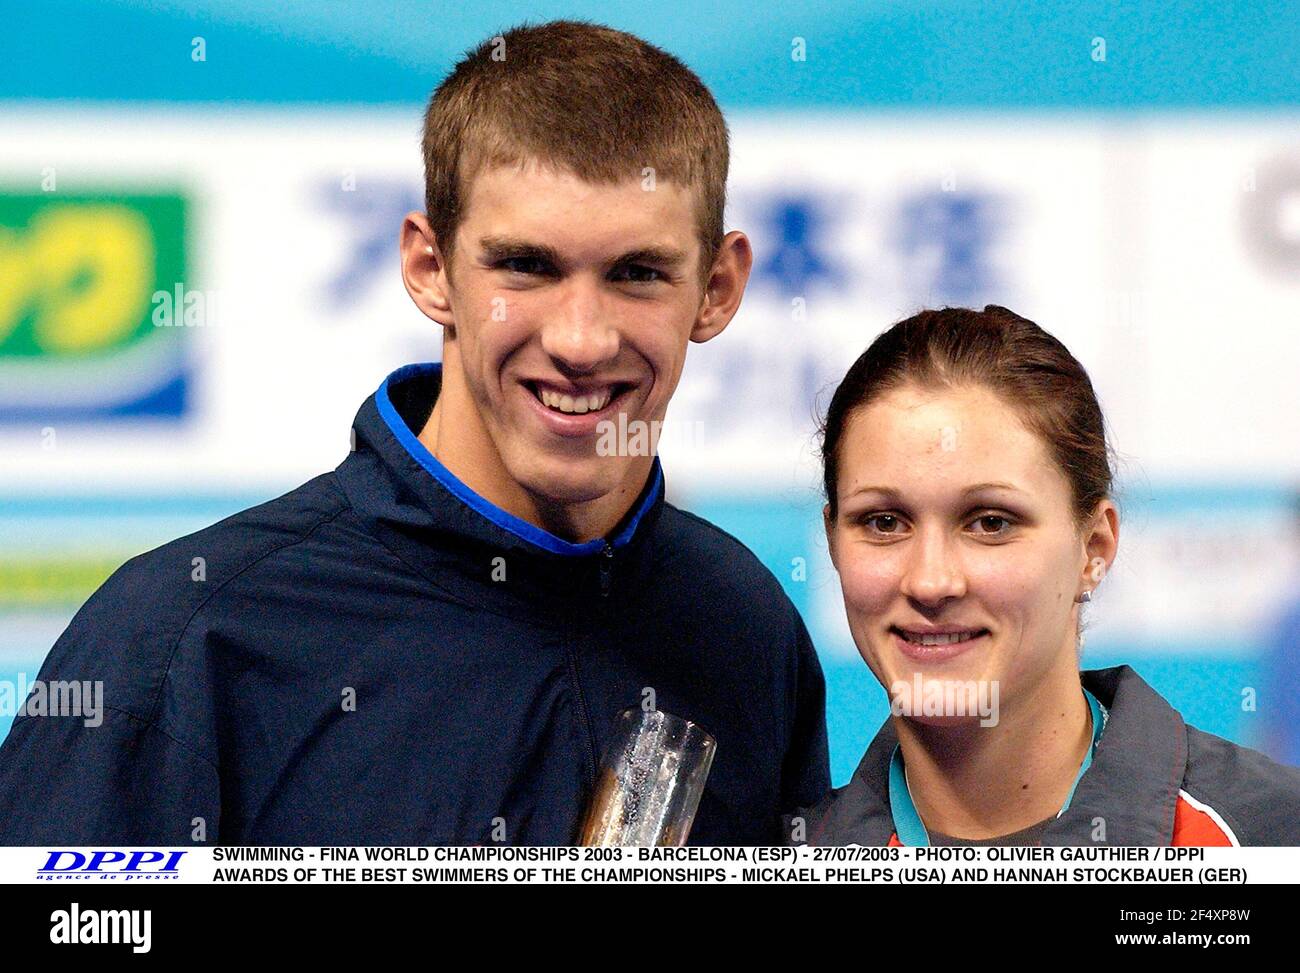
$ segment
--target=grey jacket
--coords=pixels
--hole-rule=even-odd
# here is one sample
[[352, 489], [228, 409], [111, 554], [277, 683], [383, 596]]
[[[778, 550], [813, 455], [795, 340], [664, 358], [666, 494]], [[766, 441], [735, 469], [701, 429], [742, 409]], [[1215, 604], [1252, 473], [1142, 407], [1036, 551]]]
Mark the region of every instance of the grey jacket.
[[[1108, 708], [1109, 716], [1091, 766], [1081, 779], [1069, 808], [1048, 826], [1041, 841], [1046, 845], [1239, 845], [1300, 846], [1300, 769], [1281, 765], [1260, 753], [1184, 724], [1183, 718], [1128, 665], [1081, 672], [1082, 684]], [[890, 757], [898, 741], [891, 717], [880, 730], [848, 784], [835, 789], [815, 805], [785, 819], [789, 835], [798, 816], [803, 816], [807, 845], [900, 845], [892, 820], [888, 791]]]

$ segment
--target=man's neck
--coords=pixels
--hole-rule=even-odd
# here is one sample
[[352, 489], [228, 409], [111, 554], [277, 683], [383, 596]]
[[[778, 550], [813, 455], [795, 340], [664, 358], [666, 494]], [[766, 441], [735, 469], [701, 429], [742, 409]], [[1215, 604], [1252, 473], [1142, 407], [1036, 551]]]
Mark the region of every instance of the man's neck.
[[513, 478], [501, 459], [464, 384], [458, 368], [449, 369], [443, 364], [441, 389], [431, 415], [418, 435], [419, 440], [457, 479], [493, 505], [560, 538], [576, 544], [607, 536], [621, 521], [642, 491], [653, 464], [653, 456], [629, 465], [629, 474], [617, 488], [593, 500], [574, 503], [557, 502], [529, 491]]
[[[988, 727], [971, 724], [958, 728], [931, 727], [896, 718], [911, 797], [927, 829], [966, 839], [992, 838], [1016, 832], [1056, 814], [1064, 804], [1092, 741], [1090, 709], [1080, 686], [1076, 667], [1062, 665], [1032, 697], [1002, 708], [997, 726]], [[1074, 662], [1072, 652], [1063, 661]]]

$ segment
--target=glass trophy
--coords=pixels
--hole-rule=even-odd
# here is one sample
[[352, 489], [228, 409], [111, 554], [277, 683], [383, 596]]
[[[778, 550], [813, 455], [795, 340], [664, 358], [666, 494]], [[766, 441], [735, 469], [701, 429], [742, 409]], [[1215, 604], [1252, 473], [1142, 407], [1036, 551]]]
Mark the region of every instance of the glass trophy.
[[599, 770], [595, 790], [580, 831], [580, 845], [599, 847], [628, 846], [634, 847], [683, 846], [688, 838], [716, 749], [716, 741], [697, 724], [661, 711], [632, 708], [619, 715], [616, 731]]

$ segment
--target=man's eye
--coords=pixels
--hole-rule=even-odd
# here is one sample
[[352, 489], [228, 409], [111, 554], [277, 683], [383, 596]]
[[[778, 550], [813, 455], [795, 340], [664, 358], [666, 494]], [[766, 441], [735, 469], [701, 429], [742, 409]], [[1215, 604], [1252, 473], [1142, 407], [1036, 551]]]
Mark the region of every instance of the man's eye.
[[[657, 269], [636, 265], [625, 265], [614, 272], [616, 279], [624, 279], [634, 283], [652, 283], [664, 277]], [[630, 278], [621, 277], [624, 271], [632, 274]], [[650, 277], [645, 275], [655, 275]]]
[[496, 266], [515, 273], [530, 274], [540, 272], [544, 266], [543, 261], [536, 257], [513, 257], [500, 260]]

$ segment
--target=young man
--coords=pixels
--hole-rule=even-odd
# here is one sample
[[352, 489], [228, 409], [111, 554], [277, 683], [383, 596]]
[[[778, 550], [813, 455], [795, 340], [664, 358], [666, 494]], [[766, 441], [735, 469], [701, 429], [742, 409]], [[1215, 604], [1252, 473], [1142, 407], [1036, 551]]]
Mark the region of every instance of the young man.
[[752, 261], [746, 236], [721, 229], [728, 156], [726, 124], [703, 84], [675, 58], [629, 35], [588, 24], [558, 22], [514, 30], [471, 51], [433, 95], [424, 124], [427, 214], [410, 213], [401, 231], [402, 274], [413, 301], [444, 329], [443, 364], [400, 368], [359, 408], [354, 450], [338, 468], [281, 497], [129, 561], [83, 606], [51, 653], [40, 678], [104, 681], [104, 716], [98, 727], [72, 717], [20, 716], [0, 752], [0, 844], [305, 844], [572, 843], [618, 712], [651, 706], [697, 722], [718, 741], [691, 843], [777, 843], [782, 812], [817, 801], [829, 787], [822, 673], [803, 623], [778, 583], [736, 539], [666, 502], [660, 462], [636, 435], [663, 420], [690, 342], [715, 338], [737, 312]]

